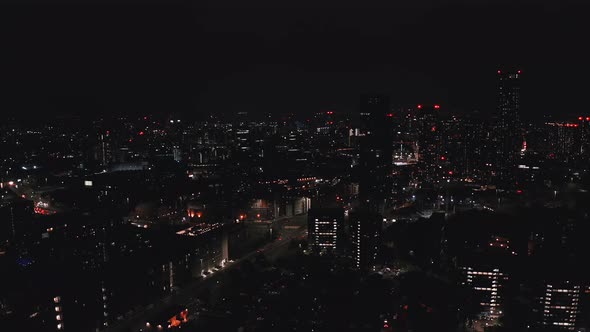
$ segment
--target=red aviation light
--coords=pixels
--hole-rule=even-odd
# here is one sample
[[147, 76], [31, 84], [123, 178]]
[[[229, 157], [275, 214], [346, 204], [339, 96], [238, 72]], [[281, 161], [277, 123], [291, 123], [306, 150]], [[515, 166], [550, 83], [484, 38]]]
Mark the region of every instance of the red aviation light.
[[440, 109], [440, 105], [436, 104], [434, 105], [434, 109]]

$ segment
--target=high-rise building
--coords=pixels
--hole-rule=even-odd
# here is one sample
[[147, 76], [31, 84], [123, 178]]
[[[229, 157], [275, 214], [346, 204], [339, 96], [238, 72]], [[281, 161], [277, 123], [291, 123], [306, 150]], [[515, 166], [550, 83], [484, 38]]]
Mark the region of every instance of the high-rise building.
[[515, 245], [509, 238], [497, 235], [493, 235], [487, 244], [481, 242], [477, 244], [476, 250], [464, 249], [457, 258], [457, 263], [463, 277], [461, 284], [472, 289], [475, 303], [479, 304], [481, 310], [479, 313], [480, 319], [494, 325], [503, 314], [506, 304], [506, 299], [512, 297], [514, 293], [515, 278], [518, 254]]
[[477, 300], [482, 309], [481, 315], [484, 319], [491, 320], [499, 318], [502, 314], [502, 307], [504, 294], [504, 288], [509, 277], [508, 274], [496, 267], [491, 267], [471, 266], [462, 266], [461, 269], [464, 277], [463, 284], [471, 287], [474, 291]]
[[321, 254], [328, 252], [333, 252], [339, 249], [339, 237], [342, 230], [344, 219], [344, 210], [341, 208], [314, 208], [308, 211], [308, 233], [309, 245], [313, 252]]
[[380, 243], [380, 237], [382, 226], [382, 218], [379, 212], [384, 208], [385, 202], [391, 192], [391, 182], [389, 177], [393, 160], [393, 115], [390, 110], [389, 101], [386, 96], [370, 95], [361, 97], [359, 127], [360, 145], [358, 171], [359, 169], [359, 194], [360, 206], [358, 210], [349, 215], [352, 228], [352, 236], [353, 254], [357, 268], [363, 271], [374, 270]]
[[378, 257], [382, 226], [382, 216], [379, 214], [366, 209], [353, 212], [349, 215], [352, 231], [352, 253], [356, 268], [362, 271], [370, 271], [375, 269]]
[[496, 134], [496, 149], [497, 153], [496, 166], [498, 179], [503, 184], [511, 182], [512, 178], [511, 172], [513, 171], [523, 142], [520, 121], [520, 88], [521, 70], [513, 71], [498, 70], [498, 96]]
[[0, 243], [6, 241], [20, 241], [29, 234], [31, 229], [33, 226], [32, 220], [33, 212], [33, 203], [16, 195], [14, 192], [6, 189], [0, 189], [0, 218], [3, 222], [0, 225]]
[[111, 162], [113, 158], [113, 144], [111, 132], [108, 130], [103, 133], [98, 133], [98, 143], [96, 147], [96, 153], [95, 158], [102, 167], [107, 167]]
[[386, 177], [390, 173], [392, 161], [392, 134], [393, 130], [392, 125], [392, 115], [389, 108], [389, 101], [386, 96], [372, 95], [361, 97], [359, 131], [361, 136], [359, 166], [360, 173], [359, 190], [360, 199], [364, 204], [368, 203], [373, 205], [384, 197], [387, 191], [387, 185]]
[[439, 117], [440, 105], [417, 105], [417, 135], [418, 159], [422, 175], [422, 181], [431, 183], [438, 179], [438, 176], [441, 169], [441, 164], [446, 164], [447, 158], [444, 153], [441, 131], [441, 124]]
[[562, 280], [558, 282], [545, 282], [543, 293], [539, 298], [540, 305], [538, 326], [562, 330], [575, 330], [578, 325], [577, 323], [579, 319], [581, 294], [584, 287], [578, 283]]
[[549, 150], [553, 153], [555, 158], [566, 161], [576, 155], [578, 155], [581, 148], [581, 142], [580, 137], [581, 130], [578, 123], [548, 122], [544, 125], [548, 126], [550, 144], [553, 149]]
[[581, 160], [586, 161], [590, 158], [590, 116], [578, 116], [579, 124], [579, 129], [578, 142], [575, 147], [577, 153], [580, 157]]

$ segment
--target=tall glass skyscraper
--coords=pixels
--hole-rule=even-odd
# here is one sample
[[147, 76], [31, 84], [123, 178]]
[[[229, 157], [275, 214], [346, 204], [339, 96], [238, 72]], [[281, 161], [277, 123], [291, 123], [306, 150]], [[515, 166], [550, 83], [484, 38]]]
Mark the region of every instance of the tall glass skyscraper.
[[496, 163], [498, 179], [504, 185], [511, 182], [513, 170], [514, 170], [519, 153], [523, 145], [523, 140], [522, 131], [520, 123], [520, 84], [521, 70], [511, 71], [498, 70], [498, 107], [496, 131], [497, 155]]

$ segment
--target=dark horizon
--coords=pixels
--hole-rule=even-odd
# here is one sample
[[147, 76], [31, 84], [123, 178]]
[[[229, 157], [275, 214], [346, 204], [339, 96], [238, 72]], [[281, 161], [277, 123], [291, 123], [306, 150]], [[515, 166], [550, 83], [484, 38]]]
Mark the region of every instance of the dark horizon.
[[462, 112], [481, 111], [485, 114], [494, 113], [496, 105], [496, 71], [506, 66], [515, 66], [523, 70], [522, 113], [529, 117], [545, 114], [577, 113], [585, 103], [583, 81], [590, 75], [589, 54], [581, 41], [590, 25], [583, 17], [589, 5], [572, 1], [565, 4], [555, 1], [490, 4], [485, 1], [466, 4], [461, 1], [439, 6], [428, 1], [397, 5], [374, 1], [358, 7], [343, 2], [334, 7], [301, 2], [269, 6], [255, 3], [245, 7], [234, 1], [204, 3], [186, 2], [138, 4], [133, 3], [96, 5], [90, 1], [83, 5], [4, 5], [2, 21], [6, 59], [3, 63], [1, 108], [5, 114], [57, 114], [68, 108], [101, 113], [232, 113], [243, 111], [254, 113], [311, 113], [324, 109], [354, 111], [361, 93], [384, 93], [390, 95], [394, 105], [435, 102]]

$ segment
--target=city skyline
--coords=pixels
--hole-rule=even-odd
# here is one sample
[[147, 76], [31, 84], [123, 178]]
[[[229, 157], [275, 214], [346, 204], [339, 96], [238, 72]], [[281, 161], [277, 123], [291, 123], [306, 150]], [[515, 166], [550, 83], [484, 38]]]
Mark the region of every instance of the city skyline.
[[590, 110], [586, 110], [586, 79], [590, 74], [590, 54], [584, 44], [590, 25], [590, 5], [578, 0], [484, 0], [348, 1], [319, 1], [155, 0], [58, 1], [11, 0], [0, 8], [0, 31], [4, 57], [0, 67], [0, 262], [0, 330], [34, 332], [154, 332], [158, 331], [215, 332], [435, 332], [584, 332], [590, 330], [590, 274], [585, 267], [590, 257]]

